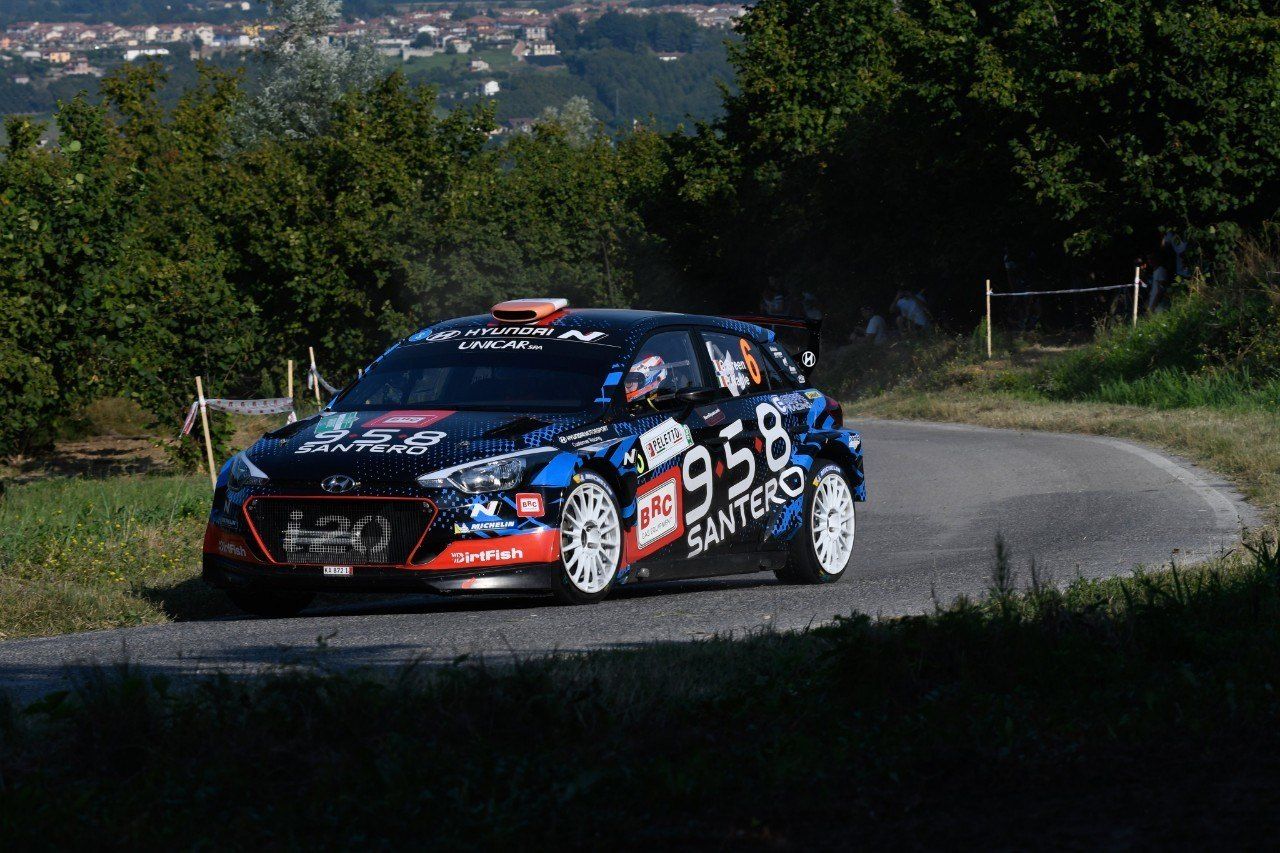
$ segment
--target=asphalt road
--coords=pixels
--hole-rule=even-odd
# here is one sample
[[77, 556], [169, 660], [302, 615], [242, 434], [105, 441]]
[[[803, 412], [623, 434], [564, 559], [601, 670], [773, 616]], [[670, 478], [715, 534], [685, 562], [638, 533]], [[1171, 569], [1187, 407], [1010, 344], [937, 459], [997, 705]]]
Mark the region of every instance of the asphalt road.
[[1136, 566], [1200, 560], [1235, 545], [1243, 525], [1257, 524], [1258, 516], [1227, 484], [1187, 463], [1131, 443], [1103, 438], [902, 422], [863, 422], [870, 500], [859, 507], [855, 564], [841, 583], [820, 587], [783, 586], [770, 573], [633, 587], [593, 607], [559, 607], [540, 599], [447, 599], [429, 596], [317, 607], [290, 621], [225, 618], [0, 643], [0, 685], [27, 699], [60, 685], [87, 665], [130, 661], [146, 671], [177, 675], [218, 669], [239, 672], [282, 664], [371, 667], [395, 666], [412, 659], [441, 663], [465, 654], [493, 659], [687, 639], [762, 628], [796, 629], [856, 610], [872, 614], [918, 613], [960, 594], [981, 593], [989, 584], [997, 532], [1009, 543], [1020, 578], [1025, 582], [1032, 557], [1041, 576], [1061, 581], [1126, 573]]

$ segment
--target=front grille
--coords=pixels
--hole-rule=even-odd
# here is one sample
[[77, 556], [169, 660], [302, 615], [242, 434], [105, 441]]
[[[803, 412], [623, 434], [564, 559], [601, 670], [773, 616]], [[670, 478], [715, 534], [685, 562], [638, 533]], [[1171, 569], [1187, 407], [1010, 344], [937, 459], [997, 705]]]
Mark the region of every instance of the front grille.
[[433, 519], [435, 508], [431, 502], [421, 499], [375, 499], [280, 497], [269, 496], [252, 499], [245, 507], [248, 519], [272, 560], [278, 563], [362, 565], [405, 565]]

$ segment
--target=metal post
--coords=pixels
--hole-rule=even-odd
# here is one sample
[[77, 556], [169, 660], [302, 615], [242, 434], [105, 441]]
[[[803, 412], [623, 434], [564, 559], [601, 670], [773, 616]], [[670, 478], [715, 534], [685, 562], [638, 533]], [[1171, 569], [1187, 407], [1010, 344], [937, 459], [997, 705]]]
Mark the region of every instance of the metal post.
[[294, 361], [291, 359], [287, 359], [287, 392], [286, 396], [292, 400], [294, 396]]

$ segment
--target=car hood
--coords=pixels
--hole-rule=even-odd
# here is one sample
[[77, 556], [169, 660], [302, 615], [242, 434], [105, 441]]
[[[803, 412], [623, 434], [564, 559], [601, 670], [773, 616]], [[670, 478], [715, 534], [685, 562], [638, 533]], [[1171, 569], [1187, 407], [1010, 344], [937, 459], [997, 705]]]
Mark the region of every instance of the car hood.
[[609, 427], [598, 426], [600, 414], [584, 413], [569, 415], [433, 410], [387, 410], [320, 414], [265, 435], [247, 451], [248, 459], [274, 482], [318, 482], [331, 475], [344, 474], [364, 483], [409, 483], [421, 475], [443, 468], [527, 449], [548, 446], [570, 450], [610, 431]]

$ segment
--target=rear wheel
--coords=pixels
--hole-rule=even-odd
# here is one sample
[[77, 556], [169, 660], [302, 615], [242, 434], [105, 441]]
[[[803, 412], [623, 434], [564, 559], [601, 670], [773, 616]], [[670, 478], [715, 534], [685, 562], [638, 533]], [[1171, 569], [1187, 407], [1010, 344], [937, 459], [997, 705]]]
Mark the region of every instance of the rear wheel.
[[315, 598], [315, 593], [283, 590], [229, 589], [226, 594], [239, 609], [256, 616], [271, 618], [285, 618], [295, 616], [308, 606]]
[[851, 563], [856, 529], [853, 494], [848, 478], [839, 466], [827, 460], [819, 460], [813, 478], [807, 482], [802, 528], [794, 538], [787, 565], [775, 573], [785, 582], [814, 584], [834, 582], [840, 578]]
[[606, 597], [613, 586], [622, 557], [622, 531], [619, 511], [613, 492], [603, 478], [585, 471], [565, 498], [560, 527], [560, 557], [557, 569], [553, 574], [552, 590], [561, 603], [572, 604], [594, 603]]

